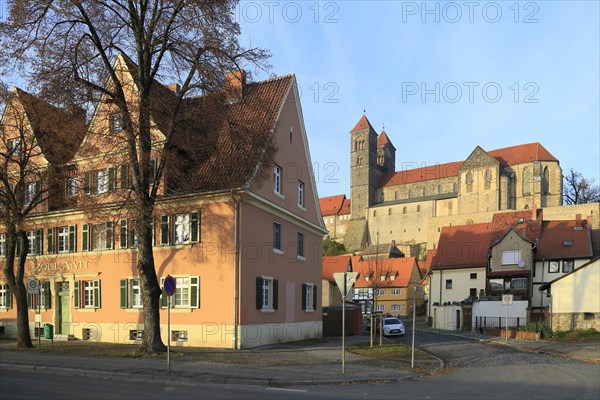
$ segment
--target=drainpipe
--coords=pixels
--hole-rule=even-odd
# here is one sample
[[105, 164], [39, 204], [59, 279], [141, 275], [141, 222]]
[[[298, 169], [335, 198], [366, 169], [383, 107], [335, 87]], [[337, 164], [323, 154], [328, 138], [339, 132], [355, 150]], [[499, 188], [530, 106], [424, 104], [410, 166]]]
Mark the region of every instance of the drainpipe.
[[233, 196], [232, 192], [232, 197], [234, 200], [234, 271], [234, 332], [233, 349], [238, 350], [240, 346], [239, 345], [239, 272], [239, 212], [240, 199]]

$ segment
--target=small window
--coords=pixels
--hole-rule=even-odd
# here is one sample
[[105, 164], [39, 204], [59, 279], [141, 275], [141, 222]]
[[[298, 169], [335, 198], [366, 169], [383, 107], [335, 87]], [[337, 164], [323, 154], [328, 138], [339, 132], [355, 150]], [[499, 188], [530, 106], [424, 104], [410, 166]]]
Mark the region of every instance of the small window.
[[574, 267], [574, 260], [564, 260], [563, 263], [563, 273], [568, 273], [573, 271]]
[[5, 258], [6, 256], [6, 234], [4, 233], [0, 233], [0, 258]]
[[385, 288], [380, 288], [378, 289], [377, 290], [377, 296], [385, 296]]
[[403, 208], [403, 214], [407, 214], [407, 208], [405, 205]]
[[591, 320], [595, 319], [595, 314], [591, 312], [584, 312], [584, 320]]
[[130, 330], [129, 333], [129, 340], [133, 340], [138, 341], [143, 339], [143, 330]]
[[109, 250], [113, 248], [113, 223], [114, 222], [110, 221], [105, 223], [94, 224], [90, 226], [91, 230], [91, 250]]
[[270, 277], [260, 276], [256, 278], [256, 309], [269, 311], [278, 309], [278, 280]]
[[275, 164], [273, 172], [274, 186], [274, 192], [281, 195], [282, 193], [282, 184], [281, 186], [282, 171], [281, 167]]
[[384, 312], [385, 310], [385, 304], [377, 304], [377, 309], [376, 307], [377, 312]]
[[7, 283], [3, 283], [5, 284], [0, 284], [0, 308], [2, 308], [7, 309], [12, 308], [12, 293]]
[[373, 216], [376, 217], [377, 215], [377, 211], [375, 210], [373, 210]]
[[471, 172], [467, 172], [465, 181], [466, 183], [467, 192], [472, 192], [474, 180], [473, 175]]
[[300, 258], [304, 258], [304, 234], [301, 232], [297, 232], [297, 257]]
[[522, 290], [527, 288], [527, 279], [525, 278], [513, 278], [511, 281], [511, 289], [516, 290]]
[[277, 223], [278, 222], [273, 222], [273, 249], [276, 250], [281, 250], [281, 224]]
[[451, 279], [447, 279], [446, 282], [446, 289], [452, 289], [452, 281]]
[[386, 277], [386, 274], [382, 274], [381, 276], [380, 274], [380, 281], [385, 281]]
[[298, 181], [298, 189], [297, 198], [298, 204], [297, 202], [298, 207], [303, 208], [304, 208], [304, 184], [302, 181]]
[[316, 310], [317, 299], [316, 290], [316, 286], [311, 283], [306, 283], [302, 285], [302, 309], [306, 311], [311, 311]]
[[35, 182], [30, 182], [26, 184], [25, 197], [25, 202], [28, 203], [32, 203], [37, 202], [40, 200], [41, 190], [41, 182], [39, 181], [33, 181]]
[[474, 298], [478, 297], [477, 296], [477, 289], [475, 288], [470, 288], [469, 291], [469, 297]]
[[419, 205], [417, 205], [417, 213], [420, 213], [421, 211], [421, 206]]
[[68, 197], [73, 197], [77, 196], [78, 192], [78, 181], [77, 177], [68, 177], [66, 180], [65, 191]]
[[470, 273], [470, 279], [475, 280], [473, 279], [477, 279], [477, 273]]
[[108, 171], [106, 170], [100, 170], [95, 172], [96, 188], [96, 193], [101, 194], [107, 193], [108, 191]]
[[19, 155], [21, 152], [22, 142], [21, 138], [17, 138], [15, 139], [10, 139], [8, 142], [8, 149], [10, 153], [11, 151], [13, 155]]
[[124, 121], [123, 114], [119, 113], [112, 113], [110, 116], [110, 133], [113, 134], [123, 131], [124, 127]]
[[520, 250], [509, 250], [507, 251], [502, 251], [501, 254], [501, 265], [514, 265], [518, 264], [521, 259], [521, 254]]
[[188, 331], [178, 330], [174, 331], [172, 331], [171, 340], [175, 342], [187, 342], [188, 340]]
[[391, 288], [390, 290], [390, 294], [395, 296], [400, 295], [401, 295], [401, 288]]
[[396, 312], [400, 312], [401, 310], [401, 305], [397, 304], [392, 304], [391, 307], [391, 311], [394, 312], [394, 311]]
[[551, 273], [557, 273], [560, 271], [559, 266], [559, 261], [550, 261], [549, 263], [548, 272]]

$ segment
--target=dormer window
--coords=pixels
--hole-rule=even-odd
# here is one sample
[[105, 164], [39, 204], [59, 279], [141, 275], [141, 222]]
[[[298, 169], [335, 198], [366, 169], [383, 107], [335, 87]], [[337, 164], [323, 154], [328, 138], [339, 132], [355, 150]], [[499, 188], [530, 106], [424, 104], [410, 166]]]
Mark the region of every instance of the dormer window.
[[21, 152], [21, 142], [22, 144], [21, 138], [15, 138], [17, 139], [12, 139], [8, 141], [8, 146], [9, 152], [10, 152], [15, 155], [19, 155]]
[[369, 282], [370, 278], [370, 275], [365, 275], [364, 279], [365, 279], [366, 282]]
[[112, 113], [110, 116], [110, 132], [111, 134], [115, 134], [124, 130], [124, 121], [123, 114], [121, 113]]
[[385, 281], [386, 277], [386, 276], [387, 275], [383, 274], [381, 275], [380, 276], [380, 281]]

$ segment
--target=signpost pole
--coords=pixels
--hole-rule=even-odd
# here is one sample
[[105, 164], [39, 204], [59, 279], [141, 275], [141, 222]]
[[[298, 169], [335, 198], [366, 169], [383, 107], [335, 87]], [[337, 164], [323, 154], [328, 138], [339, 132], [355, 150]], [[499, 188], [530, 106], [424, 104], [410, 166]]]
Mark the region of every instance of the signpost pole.
[[167, 361], [168, 371], [170, 374], [170, 344], [171, 340], [170, 329], [170, 300], [171, 296], [169, 295], [167, 298], [167, 315], [168, 325], [167, 334], [168, 338], [167, 355]]
[[38, 284], [37, 298], [38, 306], [38, 320], [37, 324], [38, 328], [38, 348], [41, 349], [41, 291]]
[[344, 273], [344, 288], [342, 298], [342, 374], [346, 373], [345, 372], [345, 295], [347, 291], [346, 273]]
[[411, 368], [414, 368], [415, 345], [415, 333], [416, 311], [416, 294], [417, 288], [418, 287], [414, 286], [413, 303], [412, 311], [413, 313], [412, 334], [412, 347], [411, 364]]
[[508, 340], [508, 310], [509, 304], [505, 305], [505, 311], [506, 309], [505, 316], [505, 342], [509, 341]]

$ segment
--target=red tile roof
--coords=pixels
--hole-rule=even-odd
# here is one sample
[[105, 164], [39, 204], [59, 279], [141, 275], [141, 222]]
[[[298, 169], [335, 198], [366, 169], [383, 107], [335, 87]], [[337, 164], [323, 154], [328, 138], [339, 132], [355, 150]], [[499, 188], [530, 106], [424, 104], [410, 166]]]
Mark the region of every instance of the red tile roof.
[[397, 185], [418, 182], [444, 178], [458, 176], [458, 170], [463, 163], [462, 161], [442, 164], [437, 164], [414, 169], [406, 170], [387, 174], [382, 177], [379, 183], [380, 187], [392, 186]]
[[[577, 225], [576, 221], [572, 220], [570, 221], [544, 221], [542, 225], [542, 234], [537, 249], [536, 259], [588, 258], [592, 256], [591, 236], [589, 227], [578, 226], [582, 229], [574, 230]], [[565, 245], [569, 240], [573, 244]]]
[[375, 131], [371, 124], [367, 118], [364, 114], [363, 115], [355, 126], [350, 132], [351, 133], [357, 131], [368, 129]]
[[385, 131], [382, 131], [380, 135], [378, 136], [377, 141], [377, 146], [383, 146], [387, 144], [389, 144], [395, 151], [395, 148], [393, 144], [391, 142]]
[[[462, 161], [441, 164], [437, 164], [409, 170], [405, 170], [384, 175], [379, 182], [379, 187], [384, 187], [430, 180], [458, 176], [458, 170], [463, 163]], [[537, 160], [540, 161], [558, 161], [552, 154], [539, 143], [535, 143], [525, 144], [498, 149], [486, 152], [491, 156], [497, 159], [503, 166], [520, 164]]]
[[348, 264], [350, 260], [351, 256], [323, 256], [322, 267], [322, 279], [332, 282], [334, 281], [333, 273], [342, 272], [346, 272]]
[[428, 271], [430, 270], [437, 252], [437, 249], [428, 249], [427, 251], [426, 258], [424, 266], [425, 266], [426, 271]]
[[479, 223], [457, 226], [447, 226], [442, 228], [436, 254], [432, 263], [432, 270], [448, 269], [466, 267], [487, 267], [489, 242], [490, 238], [491, 223]]
[[339, 212], [339, 215], [347, 215], [351, 213], [351, 200], [349, 199], [345, 199], [343, 203], [342, 208]]
[[543, 145], [538, 142], [533, 142], [535, 143], [524, 144], [493, 150], [486, 153], [495, 158], [503, 165], [513, 165], [525, 163], [533, 161], [558, 161]]
[[[540, 237], [542, 219], [542, 209], [534, 209], [530, 210], [523, 210], [494, 213], [492, 220], [492, 229], [490, 237], [490, 243], [492, 244], [499, 240], [512, 228], [517, 232], [525, 239], [533, 243], [535, 243]], [[536, 218], [532, 219], [535, 214]]]
[[[342, 210], [346, 200], [345, 195], [341, 194], [342, 195], [338, 195], [321, 198], [319, 200], [320, 209], [323, 216], [337, 215]], [[349, 199], [348, 202], [349, 205]]]
[[[370, 279], [377, 280], [374, 286], [387, 287], [404, 287], [408, 286], [416, 261], [415, 257], [406, 257], [404, 258], [395, 258], [378, 260], [364, 261], [353, 263], [353, 272], [360, 272], [356, 282], [356, 287], [372, 287], [373, 283]], [[384, 272], [388, 275], [384, 281], [380, 281], [380, 277]], [[369, 281], [365, 281], [364, 277], [369, 274], [373, 275], [376, 274], [379, 276], [371, 276]], [[396, 275], [393, 281], [388, 277], [392, 274]]]

